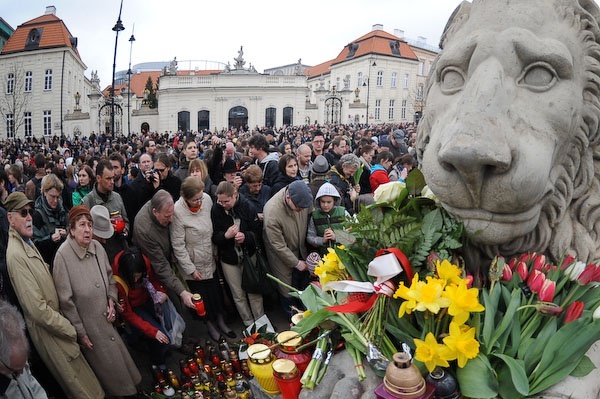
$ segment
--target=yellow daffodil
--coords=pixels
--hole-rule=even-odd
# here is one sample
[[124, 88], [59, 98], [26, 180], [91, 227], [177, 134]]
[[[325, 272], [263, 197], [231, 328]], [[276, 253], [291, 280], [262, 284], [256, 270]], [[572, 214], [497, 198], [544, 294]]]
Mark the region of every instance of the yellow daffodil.
[[402, 298], [406, 300], [401, 304], [399, 311], [399, 317], [403, 317], [404, 313], [410, 314], [414, 310], [423, 312], [427, 310], [437, 315], [441, 308], [449, 307], [451, 300], [442, 296], [444, 288], [444, 281], [436, 278], [428, 277], [426, 282], [420, 281], [417, 273], [413, 278], [411, 286], [407, 288], [402, 281], [393, 298]]
[[395, 293], [393, 297], [396, 298], [401, 298], [405, 300], [400, 307], [398, 316], [399, 318], [403, 317], [405, 313], [411, 314], [416, 305], [416, 293], [418, 289], [417, 287], [426, 283], [419, 281], [419, 276], [417, 272], [414, 276], [410, 287], [405, 287], [404, 282], [400, 282], [399, 286]]
[[344, 265], [333, 248], [328, 248], [328, 253], [324, 255], [315, 268], [314, 272], [319, 278], [321, 285], [325, 286], [328, 282], [344, 280], [350, 278]]
[[416, 347], [415, 354], [415, 359], [424, 363], [429, 371], [433, 371], [437, 367], [448, 367], [449, 365], [448, 360], [453, 360], [453, 353], [446, 345], [438, 343], [434, 335], [430, 332], [425, 336], [425, 341], [418, 339], [413, 339]]
[[452, 357], [446, 360], [457, 359], [459, 368], [462, 368], [466, 365], [467, 361], [474, 358], [478, 355], [480, 344], [475, 338], [475, 329], [466, 325], [462, 325], [452, 322], [449, 329], [449, 335], [444, 338], [443, 341], [452, 353]]
[[436, 264], [436, 273], [438, 277], [446, 282], [446, 284], [458, 284], [461, 280], [462, 270], [457, 266], [446, 260], [440, 261], [439, 259]]
[[444, 297], [450, 300], [450, 304], [448, 308], [448, 313], [454, 317], [453, 321], [459, 324], [464, 324], [467, 320], [471, 312], [480, 312], [485, 310], [484, 306], [480, 304], [478, 299], [479, 295], [479, 290], [476, 288], [468, 288], [465, 280], [461, 280], [458, 285], [454, 285], [454, 284], [447, 286], [443, 294]]

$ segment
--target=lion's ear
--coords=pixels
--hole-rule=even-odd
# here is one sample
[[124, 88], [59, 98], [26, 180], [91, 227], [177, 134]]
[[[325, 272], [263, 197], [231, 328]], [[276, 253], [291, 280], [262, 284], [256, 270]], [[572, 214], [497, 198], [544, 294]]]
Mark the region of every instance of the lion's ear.
[[453, 12], [449, 18], [448, 22], [444, 28], [440, 41], [439, 45], [440, 49], [444, 49], [444, 44], [448, 36], [449, 36], [453, 33], [468, 20], [471, 8], [471, 3], [467, 1], [462, 1]]

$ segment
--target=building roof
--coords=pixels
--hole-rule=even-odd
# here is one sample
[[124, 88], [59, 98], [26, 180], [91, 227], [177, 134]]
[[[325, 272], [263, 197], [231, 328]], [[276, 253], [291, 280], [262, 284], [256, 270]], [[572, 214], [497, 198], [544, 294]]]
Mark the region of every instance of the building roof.
[[315, 77], [324, 74], [330, 73], [331, 66], [370, 55], [380, 55], [400, 58], [418, 61], [418, 58], [407, 42], [396, 36], [378, 29], [370, 32], [364, 35], [345, 46], [336, 58], [310, 68], [309, 77]]
[[[142, 98], [148, 77], [152, 79], [153, 84], [155, 87], [159, 78], [163, 73], [162, 69], [153, 71], [143, 71], [135, 73], [131, 75], [131, 90], [138, 98]], [[218, 74], [222, 72], [221, 70], [201, 70], [197, 71], [193, 70], [177, 70], [177, 76], [204, 75], [209, 75]], [[115, 95], [120, 95], [122, 90], [126, 89], [127, 85], [125, 80], [125, 83], [119, 84], [115, 84]], [[108, 98], [110, 95], [110, 91], [111, 85], [107, 85], [105, 89], [102, 92], [104, 96]]]
[[[56, 48], [67, 47], [72, 48], [77, 55], [77, 57], [81, 59], [77, 49], [77, 39], [73, 37], [62, 20], [52, 13], [48, 13], [19, 25], [7, 42], [0, 54], [8, 54], [34, 50]], [[32, 40], [32, 29], [36, 29], [39, 35], [38, 40]]]

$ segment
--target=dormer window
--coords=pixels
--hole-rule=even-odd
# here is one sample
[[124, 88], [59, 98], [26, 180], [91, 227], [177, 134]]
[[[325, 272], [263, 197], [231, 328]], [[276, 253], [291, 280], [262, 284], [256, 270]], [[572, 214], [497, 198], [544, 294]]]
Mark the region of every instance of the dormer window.
[[42, 32], [42, 28], [34, 28], [30, 30], [30, 31], [27, 38], [26, 45], [25, 44], [26, 49], [36, 48], [39, 47]]
[[357, 43], [350, 43], [349, 45], [348, 43], [348, 48], [349, 52], [348, 53], [347, 58], [351, 58], [355, 56], [355, 54], [359, 47], [359, 44]]

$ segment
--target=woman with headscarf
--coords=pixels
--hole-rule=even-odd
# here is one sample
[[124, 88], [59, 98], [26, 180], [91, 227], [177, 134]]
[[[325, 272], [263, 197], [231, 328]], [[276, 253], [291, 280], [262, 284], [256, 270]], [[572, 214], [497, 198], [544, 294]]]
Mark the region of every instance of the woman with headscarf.
[[100, 243], [92, 238], [93, 224], [89, 209], [83, 204], [72, 208], [69, 214], [69, 236], [58, 250], [54, 262], [53, 276], [63, 313], [76, 329], [78, 339], [84, 355], [107, 393], [114, 396], [128, 396], [137, 394], [136, 385], [141, 382], [141, 376], [118, 332], [113, 325], [116, 317], [117, 288], [106, 253]]

